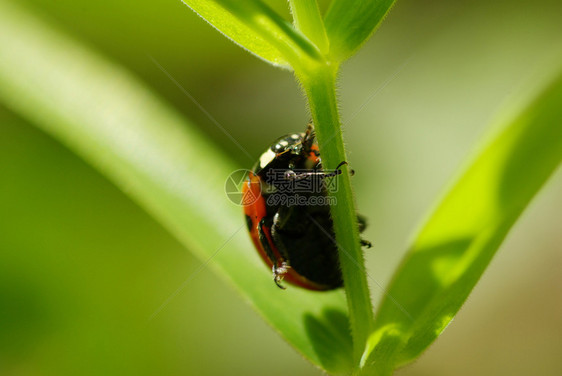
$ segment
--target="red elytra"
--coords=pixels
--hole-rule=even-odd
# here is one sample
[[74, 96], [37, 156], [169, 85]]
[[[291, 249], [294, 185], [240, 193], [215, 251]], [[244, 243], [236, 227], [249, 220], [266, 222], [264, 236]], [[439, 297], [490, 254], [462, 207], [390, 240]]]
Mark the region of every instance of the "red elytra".
[[[258, 230], [258, 226], [261, 220], [265, 217], [267, 212], [266, 207], [266, 202], [261, 193], [261, 185], [260, 178], [250, 172], [248, 180], [244, 183], [242, 191], [244, 197], [251, 197], [252, 203], [244, 205], [244, 214], [251, 219], [251, 223], [249, 230], [252, 241], [262, 259], [270, 269], [273, 268], [273, 263], [268, 256], [259, 238]], [[284, 277], [284, 280], [294, 285], [302, 287], [307, 289], [319, 291], [329, 289], [329, 287], [321, 285], [310, 280], [299, 274], [290, 267]], [[271, 227], [263, 226], [264, 231], [268, 242], [276, 257], [283, 259], [273, 240], [271, 234]]]

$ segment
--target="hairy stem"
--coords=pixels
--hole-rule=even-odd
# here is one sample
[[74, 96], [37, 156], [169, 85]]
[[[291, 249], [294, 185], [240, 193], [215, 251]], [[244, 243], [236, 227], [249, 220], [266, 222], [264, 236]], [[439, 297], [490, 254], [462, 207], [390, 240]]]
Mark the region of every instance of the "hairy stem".
[[[344, 167], [344, 173], [338, 177], [338, 190], [329, 194], [335, 197], [336, 204], [331, 207], [331, 211], [344, 281], [350, 317], [350, 324], [354, 342], [354, 350], [355, 364], [358, 364], [370, 332], [373, 319], [372, 308], [360, 242], [355, 205], [348, 168]], [[297, 73], [306, 93], [315, 127], [324, 169], [333, 169], [342, 161], [347, 160], [343, 141], [335, 87], [336, 78], [338, 67], [327, 63], [312, 67], [304, 72]]]

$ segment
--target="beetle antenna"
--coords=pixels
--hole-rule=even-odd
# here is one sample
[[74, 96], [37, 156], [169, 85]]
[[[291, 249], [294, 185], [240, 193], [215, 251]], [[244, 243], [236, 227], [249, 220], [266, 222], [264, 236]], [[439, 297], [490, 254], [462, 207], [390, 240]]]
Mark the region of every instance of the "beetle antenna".
[[291, 180], [299, 180], [304, 179], [311, 176], [317, 176], [321, 178], [325, 178], [332, 177], [342, 174], [341, 166], [349, 164], [345, 161], [341, 161], [338, 165], [334, 171], [330, 172], [317, 171], [310, 172], [296, 173], [292, 170], [288, 170], [285, 174], [285, 178]]
[[340, 172], [341, 174], [341, 170], [340, 170], [341, 166], [346, 165], [348, 165], [348, 162], [344, 161], [343, 161], [339, 163], [335, 170], [340, 171]]

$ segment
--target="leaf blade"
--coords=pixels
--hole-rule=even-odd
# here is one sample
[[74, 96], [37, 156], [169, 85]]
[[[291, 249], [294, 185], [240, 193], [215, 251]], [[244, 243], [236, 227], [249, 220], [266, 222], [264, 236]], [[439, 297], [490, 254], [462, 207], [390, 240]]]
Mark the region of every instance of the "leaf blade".
[[[375, 331], [390, 325], [399, 328], [401, 340], [396, 342], [395, 337], [379, 338], [370, 362], [380, 362], [379, 370], [384, 373], [382, 354], [395, 366], [408, 363], [421, 354], [443, 331], [458, 311], [472, 290], [512, 226], [537, 192], [562, 161], [562, 74], [559, 74], [522, 112], [503, 119], [499, 123], [506, 125], [486, 146], [441, 202], [421, 231], [393, 279], [375, 319]], [[393, 300], [399, 302], [413, 318], [408, 318], [400, 311]]]
[[301, 33], [263, 2], [258, 0], [243, 1], [231, 0], [181, 0], [224, 35], [248, 51], [265, 60], [275, 65], [286, 68], [294, 68], [300, 66], [310, 59], [315, 60], [322, 58], [317, 47], [312, 43]]
[[288, 69], [290, 65], [279, 50], [273, 46], [253, 30], [246, 25], [221, 5], [219, 1], [183, 0], [181, 1], [221, 33], [229, 39], [257, 57], [270, 63], [275, 66]]
[[322, 17], [317, 1], [318, 0], [290, 0], [289, 3], [294, 22], [295, 27], [303, 32], [319, 49], [322, 53], [326, 53], [328, 49], [329, 44]]
[[348, 58], [361, 47], [362, 44], [373, 34], [394, 4], [395, 0], [334, 0], [331, 4], [325, 16], [325, 24], [326, 30], [330, 44], [330, 54], [335, 61], [342, 62]]
[[345, 341], [351, 341], [348, 331], [346, 303], [342, 291], [318, 293], [296, 288], [280, 291], [273, 283], [270, 274], [257, 255], [247, 236], [241, 208], [230, 203], [224, 192], [225, 179], [237, 168], [189, 123], [129, 74], [27, 15], [15, 6], [0, 1], [0, 93], [0, 102], [63, 143], [100, 171], [151, 214], [213, 270], [232, 285], [288, 342], [312, 362], [332, 373], [344, 373], [351, 368], [351, 350]]

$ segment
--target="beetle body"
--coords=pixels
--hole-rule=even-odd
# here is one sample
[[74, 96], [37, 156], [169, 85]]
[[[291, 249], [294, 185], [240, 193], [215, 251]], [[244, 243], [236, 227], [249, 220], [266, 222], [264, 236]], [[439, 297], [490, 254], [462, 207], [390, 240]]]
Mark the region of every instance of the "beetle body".
[[[340, 167], [343, 163], [330, 173], [323, 170], [318, 147], [314, 142], [314, 135], [311, 125], [305, 133], [291, 134], [280, 138], [268, 149], [262, 155], [254, 167], [243, 187], [243, 196], [253, 198], [243, 207], [250, 236], [261, 257], [272, 270], [275, 282], [279, 287], [284, 288], [280, 283], [283, 279], [294, 285], [313, 290], [328, 290], [340, 288], [343, 284], [326, 186], [327, 179], [336, 179], [341, 172]], [[359, 217], [361, 231], [364, 227], [364, 220]]]

